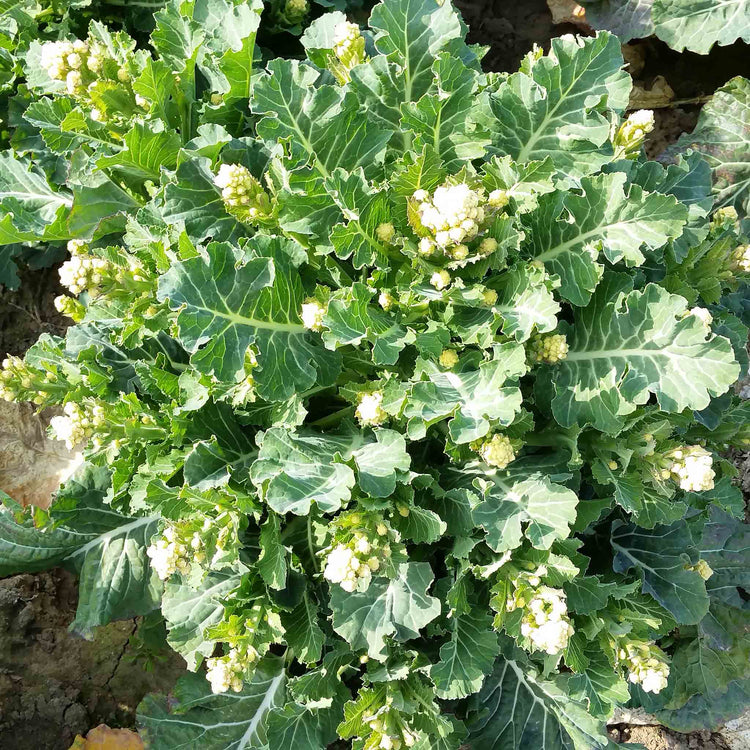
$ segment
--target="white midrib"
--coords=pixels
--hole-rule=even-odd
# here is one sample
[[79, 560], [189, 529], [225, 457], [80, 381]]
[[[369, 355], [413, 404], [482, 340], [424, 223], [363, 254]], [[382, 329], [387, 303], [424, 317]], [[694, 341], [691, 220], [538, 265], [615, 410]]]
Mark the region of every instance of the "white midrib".
[[159, 515], [139, 518], [132, 522], [118, 527], [96, 537], [79, 548], [70, 554], [66, 559], [70, 559], [85, 553], [109, 539], [120, 536], [124, 533], [129, 534], [132, 530], [153, 522], [159, 520]]
[[8, 198], [9, 197], [21, 200], [39, 199], [49, 202], [53, 202], [68, 206], [72, 206], [72, 200], [59, 193], [36, 193], [13, 191], [2, 191], [0, 194], [0, 199]]
[[275, 695], [276, 689], [285, 676], [283, 670], [280, 674], [273, 678], [262, 702], [258, 708], [246, 731], [240, 739], [236, 750], [244, 750], [253, 735], [256, 731], [266, 712], [272, 703]]
[[637, 217], [632, 220], [616, 222], [609, 224], [601, 224], [590, 230], [556, 246], [535, 257], [535, 260], [541, 261], [550, 260], [556, 257], [570, 248], [585, 242], [592, 237], [597, 237], [605, 231], [626, 227], [639, 221], [643, 221], [643, 218]]
[[206, 307], [196, 305], [191, 303], [189, 306], [201, 311], [209, 313], [217, 317], [227, 320], [236, 325], [245, 325], [262, 329], [300, 333], [306, 330], [304, 326], [300, 324], [286, 323], [280, 323], [249, 318], [233, 313], [223, 313], [217, 310]]
[[573, 361], [595, 359], [605, 359], [638, 356], [652, 357], [656, 355], [665, 356], [669, 358], [677, 358], [680, 356], [665, 349], [639, 349], [594, 350], [592, 351], [569, 352], [564, 361]]

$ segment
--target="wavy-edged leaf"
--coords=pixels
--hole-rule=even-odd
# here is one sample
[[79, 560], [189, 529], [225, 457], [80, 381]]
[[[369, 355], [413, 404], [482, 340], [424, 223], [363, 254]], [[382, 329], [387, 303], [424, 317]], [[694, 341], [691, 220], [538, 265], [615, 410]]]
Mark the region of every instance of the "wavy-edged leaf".
[[283, 660], [277, 657], [266, 657], [257, 667], [251, 680], [246, 681], [240, 693], [213, 694], [205, 676], [188, 674], [180, 678], [170, 696], [148, 694], [138, 707], [137, 716], [139, 731], [148, 747], [169, 750], [197, 746], [205, 750], [249, 750], [266, 746], [269, 712], [284, 703], [286, 695]]
[[630, 292], [633, 283], [625, 274], [613, 274], [605, 276], [589, 306], [576, 313], [575, 324], [569, 331], [569, 352], [567, 358], [555, 367], [553, 378], [555, 386], [552, 408], [556, 419], [563, 426], [591, 424], [599, 430], [615, 433], [624, 425], [623, 417], [655, 394], [662, 409], [671, 412], [679, 412], [686, 408], [703, 409], [708, 405], [711, 396], [720, 395], [736, 380], [739, 370], [729, 341], [722, 337], [712, 336], [695, 316], [682, 317], [687, 305], [684, 299], [650, 283], [644, 289]]
[[509, 77], [488, 97], [494, 117], [487, 125], [492, 130], [493, 144], [499, 154], [511, 156], [514, 161], [523, 163], [551, 157], [559, 174], [577, 176], [591, 173], [612, 158], [612, 148], [609, 139], [610, 125], [605, 115], [609, 109], [620, 113], [626, 108], [631, 86], [630, 77], [622, 68], [623, 63], [619, 39], [602, 31], [594, 38], [566, 36], [552, 40], [550, 53]]
[[715, 198], [719, 206], [733, 205], [741, 216], [750, 215], [750, 80], [737, 75], [717, 91], [701, 111], [698, 122], [692, 133], [683, 135], [678, 142], [677, 148], [691, 148], [701, 152], [712, 166]]
[[584, 5], [586, 12], [586, 23], [597, 29], [605, 29], [616, 35], [624, 43], [634, 39], [646, 38], [655, 32], [652, 17], [652, 10], [655, 0], [585, 0]]
[[641, 575], [644, 593], [650, 594], [682, 624], [696, 624], [707, 613], [709, 604], [705, 583], [698, 572], [688, 569], [691, 563], [691, 555], [697, 557], [687, 526], [683, 520], [668, 526], [658, 526], [651, 530], [641, 529], [634, 525], [617, 521], [612, 525], [611, 542], [615, 555], [613, 566], [616, 572], [624, 573], [634, 567]]
[[750, 43], [750, 7], [745, 0], [653, 0], [652, 18], [656, 35], [679, 53], [685, 49], [701, 54], [707, 54], [715, 43], [724, 47], [740, 38]]
[[492, 629], [492, 615], [475, 608], [450, 619], [450, 640], [440, 648], [440, 661], [431, 666], [429, 674], [435, 684], [438, 697], [445, 699], [457, 699], [464, 698], [480, 690], [486, 675], [490, 673], [500, 649], [497, 635]]
[[623, 261], [629, 266], [640, 265], [646, 260], [641, 248], [658, 249], [670, 239], [679, 236], [688, 217], [687, 208], [671, 196], [644, 192], [638, 185], [631, 185], [626, 193], [626, 177], [622, 172], [581, 179], [582, 194], [571, 192], [557, 192], [540, 197], [538, 208], [524, 217], [528, 229], [525, 249], [551, 273], [557, 274], [561, 279], [560, 294], [575, 305], [587, 305], [602, 275], [603, 267], [598, 261], [601, 252], [611, 264]]
[[411, 562], [398, 564], [395, 579], [374, 578], [366, 592], [347, 593], [340, 586], [334, 585], [331, 592], [331, 608], [333, 612], [333, 629], [356, 650], [366, 650], [371, 658], [381, 661], [385, 660], [385, 639], [390, 636], [402, 642], [419, 636], [420, 630], [440, 614], [440, 601], [427, 593], [434, 576], [429, 564], [424, 562]]

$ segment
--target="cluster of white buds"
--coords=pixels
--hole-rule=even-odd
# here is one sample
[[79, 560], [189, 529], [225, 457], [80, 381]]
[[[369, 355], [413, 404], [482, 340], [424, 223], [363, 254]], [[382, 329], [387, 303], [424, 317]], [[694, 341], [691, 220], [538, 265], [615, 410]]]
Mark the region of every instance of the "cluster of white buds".
[[[364, 525], [355, 529], [346, 542], [338, 543], [327, 555], [323, 576], [331, 582], [338, 584], [347, 592], [366, 591], [369, 587], [373, 574], [381, 568], [382, 561], [391, 556], [391, 537], [396, 540], [395, 534], [381, 521], [372, 528]], [[346, 520], [357, 519], [356, 513]]]
[[449, 370], [454, 368], [459, 363], [459, 357], [457, 352], [452, 349], [444, 349], [439, 356], [438, 360], [441, 367]]
[[566, 358], [568, 353], [569, 348], [567, 342], [566, 336], [562, 334], [554, 334], [544, 335], [536, 334], [528, 344], [527, 351], [530, 361], [540, 363], [555, 364]]
[[71, 450], [91, 437], [97, 428], [101, 428], [105, 423], [105, 412], [102, 405], [96, 404], [89, 408], [85, 408], [72, 401], [65, 404], [64, 409], [64, 415], [53, 417], [50, 421], [50, 429], [53, 439], [65, 442], [67, 448]]
[[554, 655], [565, 649], [574, 631], [568, 616], [566, 598], [563, 590], [542, 586], [532, 593], [531, 598], [526, 600], [524, 607], [525, 611], [521, 626], [521, 634], [530, 639], [536, 649], [543, 651], [550, 655]]
[[184, 538], [184, 536], [176, 526], [167, 526], [159, 537], [147, 548], [147, 554], [151, 561], [151, 565], [161, 580], [166, 580], [177, 572], [185, 575], [189, 573], [192, 561], [201, 562], [205, 557], [202, 553], [202, 541], [199, 533], [195, 531], [190, 538]]
[[236, 647], [232, 647], [226, 655], [218, 657], [211, 657], [206, 660], [207, 671], [206, 677], [214, 694], [227, 693], [230, 689], [234, 692], [241, 692], [243, 688], [244, 677], [247, 672], [258, 660], [259, 656], [255, 648], [249, 645], [241, 645]]
[[309, 298], [302, 304], [301, 311], [301, 319], [304, 327], [310, 330], [318, 332], [323, 329], [323, 319], [326, 312], [326, 308], [314, 298]]
[[87, 291], [94, 291], [102, 282], [105, 274], [109, 267], [107, 261], [100, 259], [77, 254], [61, 265], [59, 271], [60, 281], [62, 285], [70, 290], [73, 294], [77, 295]]
[[61, 392], [67, 392], [68, 388], [60, 383], [54, 371], [50, 370], [44, 371], [31, 367], [19, 357], [9, 356], [2, 361], [0, 372], [0, 398], [8, 402], [21, 401], [30, 401], [37, 405], [49, 405], [55, 403], [59, 403]]
[[634, 641], [626, 641], [619, 648], [618, 655], [628, 669], [628, 678], [632, 683], [639, 684], [643, 691], [657, 694], [667, 686], [670, 669], [663, 651], [653, 644]]
[[33, 386], [33, 375], [28, 369], [23, 361], [19, 357], [13, 356], [8, 356], [2, 362], [2, 370], [0, 373], [0, 397], [9, 402], [14, 401], [20, 396], [22, 391], [29, 389]]
[[88, 42], [76, 40], [72, 42], [62, 41], [45, 42], [41, 48], [40, 65], [53, 80], [65, 81], [67, 93], [72, 96], [82, 93], [85, 89], [83, 73], [87, 70], [94, 72], [90, 65], [90, 51]]
[[699, 492], [713, 489], [715, 473], [712, 467], [712, 454], [704, 448], [698, 445], [683, 446], [668, 453], [665, 457], [668, 463], [662, 472], [662, 476], [665, 480], [672, 475], [679, 484], [680, 488], [686, 491]]
[[354, 414], [362, 426], [376, 426], [381, 424], [388, 419], [388, 413], [382, 408], [383, 394], [381, 391], [363, 392], [358, 394], [358, 404]]
[[706, 581], [710, 579], [714, 572], [709, 563], [702, 559], [699, 559], [696, 564], [688, 567], [688, 569], [692, 570], [700, 575], [702, 579]]
[[740, 245], [732, 253], [730, 257], [729, 266], [730, 270], [734, 273], [745, 274], [750, 274], [750, 245]]
[[367, 723], [373, 734], [367, 741], [366, 746], [370, 748], [384, 750], [398, 750], [413, 747], [419, 738], [418, 733], [406, 726], [397, 711], [386, 708], [377, 714], [363, 717], [363, 721]]
[[392, 308], [396, 301], [392, 294], [387, 291], [381, 291], [378, 298], [378, 302], [381, 307], [384, 311], [388, 311]]
[[[412, 196], [421, 225], [430, 232], [430, 237], [423, 237], [420, 243], [420, 252], [425, 255], [431, 254], [436, 247], [440, 248], [447, 256], [456, 260], [465, 260], [469, 254], [469, 250], [465, 243], [476, 238], [485, 219], [485, 198], [482, 189], [474, 190], [466, 182], [453, 185], [444, 185], [436, 188], [431, 198], [427, 190], [419, 189]], [[485, 253], [492, 252], [497, 246], [496, 241], [494, 245], [486, 244], [478, 251]]]
[[344, 21], [334, 27], [333, 46], [333, 52], [338, 63], [334, 68], [333, 72], [342, 84], [349, 80], [349, 70], [365, 61], [365, 40], [362, 36], [358, 25]]
[[496, 433], [490, 438], [476, 441], [470, 446], [479, 454], [483, 461], [491, 466], [501, 469], [506, 468], [516, 457], [511, 441], [508, 437], [500, 433]]
[[713, 321], [713, 318], [710, 312], [705, 308], [697, 306], [684, 313], [683, 317], [693, 316], [701, 321], [706, 328], [710, 328]]
[[498, 295], [496, 291], [492, 289], [487, 289], [482, 292], [482, 303], [487, 306], [490, 307], [494, 306], [498, 300]]
[[256, 223], [271, 216], [273, 211], [271, 200], [259, 182], [244, 165], [237, 164], [222, 164], [214, 178], [214, 184], [221, 189], [222, 200], [228, 212], [240, 220], [249, 223]]
[[430, 278], [430, 283], [437, 291], [441, 291], [449, 286], [451, 282], [451, 277], [447, 270], [441, 270], [433, 273]]
[[647, 134], [653, 131], [655, 123], [653, 110], [638, 110], [630, 115], [620, 126], [613, 138], [616, 154], [620, 157], [633, 157], [638, 154]]

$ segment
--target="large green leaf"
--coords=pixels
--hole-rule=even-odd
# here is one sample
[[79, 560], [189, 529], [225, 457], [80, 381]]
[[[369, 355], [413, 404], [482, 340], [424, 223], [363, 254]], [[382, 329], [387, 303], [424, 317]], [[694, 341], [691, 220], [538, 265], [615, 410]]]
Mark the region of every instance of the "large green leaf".
[[649, 284], [642, 290], [629, 292], [633, 283], [625, 274], [606, 275], [588, 307], [576, 313], [575, 324], [569, 331], [569, 354], [554, 370], [555, 397], [552, 402], [553, 413], [558, 422], [564, 426], [591, 424], [599, 430], [615, 433], [622, 427], [624, 417], [655, 393], [662, 410], [679, 413], [686, 408], [704, 409], [711, 397], [725, 392], [738, 377], [739, 371], [730, 342], [724, 338], [708, 334], [704, 325], [694, 316], [682, 317], [688, 305], [682, 297], [671, 295], [659, 286]]
[[681, 51], [685, 49], [702, 54], [707, 54], [715, 43], [722, 46], [730, 44], [740, 38], [750, 43], [750, 5], [744, 0], [653, 0], [652, 18], [656, 35], [674, 49]]
[[491, 672], [499, 651], [498, 636], [492, 629], [492, 615], [475, 608], [465, 613], [450, 618], [450, 640], [440, 648], [440, 661], [430, 667], [430, 676], [436, 686], [437, 696], [446, 699], [456, 699], [463, 698], [480, 690], [486, 675]]
[[506, 425], [512, 422], [521, 405], [521, 393], [516, 385], [506, 385], [508, 380], [524, 374], [526, 367], [523, 347], [515, 344], [505, 344], [496, 354], [496, 359], [481, 364], [479, 369], [448, 373], [437, 371], [430, 373], [429, 379], [415, 383], [412, 387], [403, 414], [409, 419], [408, 430], [409, 437], [414, 440], [421, 438], [429, 426], [450, 417], [449, 430], [452, 439], [458, 443], [467, 443], [485, 436], [490, 430], [490, 421]]
[[282, 705], [285, 699], [285, 676], [283, 660], [277, 657], [266, 657], [257, 667], [251, 680], [246, 681], [241, 692], [214, 695], [205, 676], [188, 674], [181, 677], [170, 696], [149, 694], [138, 706], [137, 717], [139, 731], [147, 748], [155, 750], [177, 750], [181, 748], [199, 747], [205, 750], [248, 750], [266, 747], [269, 712], [276, 707]]
[[440, 614], [440, 601], [427, 593], [433, 579], [433, 574], [429, 564], [425, 562], [400, 563], [394, 579], [374, 578], [366, 592], [347, 593], [337, 584], [332, 587], [330, 602], [333, 613], [333, 629], [346, 640], [354, 650], [367, 652], [372, 659], [385, 660], [386, 637], [392, 637], [399, 641], [405, 641], [418, 637], [421, 629]]
[[493, 135], [493, 143], [498, 153], [511, 155], [514, 160], [522, 163], [551, 157], [559, 174], [575, 176], [591, 173], [612, 158], [613, 151], [609, 140], [610, 124], [605, 115], [610, 109], [620, 113], [626, 108], [631, 85], [630, 77], [622, 68], [623, 63], [619, 39], [602, 31], [594, 39], [569, 36], [553, 39], [550, 54], [528, 64], [501, 84], [489, 99], [495, 119], [488, 123]]
[[703, 153], [711, 165], [713, 172], [714, 190], [718, 205], [733, 205], [741, 216], [750, 214], [750, 80], [738, 75], [717, 91], [702, 110], [696, 127], [692, 133], [683, 135], [678, 142], [678, 148], [693, 148]]
[[597, 29], [605, 29], [616, 35], [623, 43], [635, 38], [644, 38], [650, 36], [654, 30], [652, 18], [652, 8], [655, 0], [585, 0], [583, 4], [586, 11], [586, 23]]
[[612, 525], [611, 542], [615, 554], [613, 565], [616, 572], [626, 572], [633, 567], [641, 574], [643, 591], [651, 595], [674, 616], [679, 624], [696, 624], [707, 613], [709, 604], [705, 583], [698, 572], [690, 569], [691, 555], [696, 555], [688, 529], [684, 521], [677, 522], [669, 526], [658, 526], [651, 530], [640, 529], [634, 525], [617, 521]]
[[245, 257], [227, 243], [211, 243], [206, 250], [206, 257], [198, 256], [176, 264], [159, 280], [159, 299], [168, 299], [173, 309], [180, 309], [178, 320], [180, 342], [192, 354], [191, 362], [200, 371], [214, 374], [223, 381], [234, 382], [244, 377], [245, 355], [250, 344], [256, 346], [258, 366], [253, 374], [259, 394], [267, 400], [285, 400], [321, 381], [325, 382], [334, 370], [335, 356], [324, 349], [302, 325], [300, 315], [304, 292], [297, 268], [304, 256], [299, 245], [288, 239], [258, 235], [245, 245]]
[[526, 250], [550, 272], [558, 275], [561, 281], [560, 294], [575, 305], [587, 305], [602, 275], [603, 266], [598, 262], [601, 252], [611, 264], [623, 261], [629, 266], [640, 265], [646, 260], [641, 248], [658, 249], [670, 239], [679, 236], [688, 217], [687, 209], [672, 196], [644, 192], [638, 185], [632, 185], [625, 191], [626, 177], [622, 172], [581, 179], [582, 194], [561, 191], [540, 196], [538, 209], [526, 215], [527, 237]]
[[43, 172], [29, 160], [9, 152], [2, 152], [0, 156], [0, 245], [35, 239], [43, 236], [46, 227], [62, 217], [72, 206], [72, 196], [66, 191], [53, 189]]
[[468, 722], [471, 746], [488, 750], [524, 750], [529, 747], [544, 750], [599, 750], [612, 747], [603, 723], [593, 718], [583, 704], [573, 700], [557, 683], [540, 678], [529, 664], [500, 657], [494, 671], [486, 680], [480, 693], [469, 701], [470, 712]]
[[[473, 511], [474, 522], [487, 530], [486, 542], [498, 553], [517, 548], [525, 535], [535, 548], [548, 549], [556, 539], [565, 539], [569, 534], [569, 527], [575, 521], [578, 499], [575, 493], [564, 486], [552, 483], [548, 478], [534, 475], [520, 482], [497, 472], [487, 476], [485, 498]], [[522, 531], [522, 523], [527, 525]]]
[[255, 84], [251, 105], [255, 113], [265, 115], [257, 125], [258, 135], [272, 145], [280, 139], [289, 138], [292, 157], [297, 165], [311, 163], [321, 176], [328, 177], [338, 166], [350, 172], [361, 166], [367, 176], [375, 174], [383, 158], [386, 144], [393, 133], [364, 118], [355, 97], [338, 86], [324, 85], [315, 87], [321, 72], [310, 66], [293, 60], [275, 59], [268, 63], [268, 73], [260, 77]]
[[222, 618], [224, 610], [222, 599], [240, 584], [240, 575], [229, 573], [209, 573], [198, 586], [192, 587], [188, 581], [179, 576], [175, 576], [166, 584], [162, 604], [162, 612], [166, 621], [168, 630], [168, 641], [172, 648], [184, 657], [190, 670], [195, 671], [203, 658], [212, 655], [216, 643], [207, 640], [204, 633], [207, 628], [218, 623]]

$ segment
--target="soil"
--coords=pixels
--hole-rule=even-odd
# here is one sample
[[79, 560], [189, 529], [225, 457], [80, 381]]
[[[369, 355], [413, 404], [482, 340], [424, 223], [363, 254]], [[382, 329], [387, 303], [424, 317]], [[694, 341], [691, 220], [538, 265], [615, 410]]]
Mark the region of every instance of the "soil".
[[147, 655], [139, 647], [140, 619], [116, 622], [98, 629], [90, 642], [74, 636], [67, 629], [74, 616], [78, 597], [75, 576], [59, 569], [33, 575], [23, 574], [0, 581], [0, 746], [5, 750], [67, 750], [77, 734], [85, 734], [90, 728], [102, 723], [120, 727], [134, 727], [136, 707], [145, 694], [155, 690], [168, 691], [184, 668], [184, 661], [168, 648], [160, 653], [154, 669], [146, 670]]
[[[72, 636], [67, 629], [74, 616], [77, 597], [75, 577], [66, 571], [55, 570], [41, 573], [20, 575], [0, 581], [0, 742], [3, 750], [66, 750], [76, 736], [101, 723], [122, 727], [133, 727], [136, 706], [146, 692], [169, 689], [185, 666], [181, 659], [168, 649], [161, 655], [155, 669], [149, 670], [138, 640], [143, 624], [139, 619], [113, 623], [97, 630], [91, 642]], [[715, 89], [737, 74], [750, 75], [750, 49], [741, 43], [713, 50], [709, 56], [676, 53], [657, 40], [651, 39], [632, 44], [639, 59], [638, 70], [632, 69], [639, 83], [649, 89], [657, 75], [664, 76], [679, 103], [656, 111], [657, 126], [646, 146], [652, 159], [694, 127], [702, 104]], [[484, 61], [486, 70], [515, 72], [522, 56], [537, 44], [548, 50], [550, 38], [565, 33], [582, 33], [572, 25], [554, 25], [545, 0], [455, 0], [470, 30], [469, 41], [490, 46]], [[62, 335], [68, 322], [54, 308], [53, 299], [61, 292], [55, 267], [23, 271], [21, 288], [16, 292], [0, 291], [0, 359], [8, 353], [21, 355], [44, 332]], [[704, 732], [682, 735], [659, 726], [619, 724], [610, 729], [615, 742], [640, 743], [649, 750], [728, 750], [720, 735]], [[736, 456], [743, 489], [750, 494], [750, 456]]]

